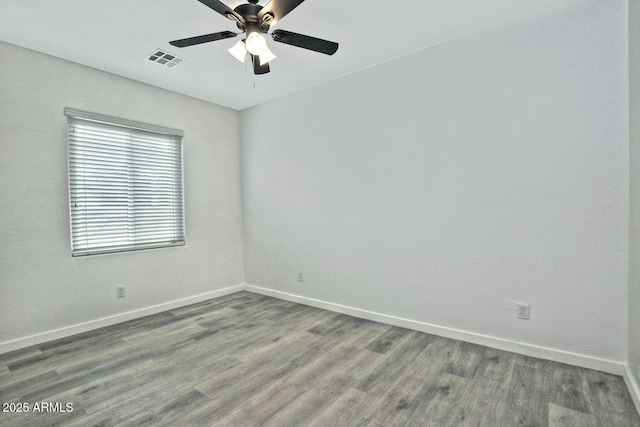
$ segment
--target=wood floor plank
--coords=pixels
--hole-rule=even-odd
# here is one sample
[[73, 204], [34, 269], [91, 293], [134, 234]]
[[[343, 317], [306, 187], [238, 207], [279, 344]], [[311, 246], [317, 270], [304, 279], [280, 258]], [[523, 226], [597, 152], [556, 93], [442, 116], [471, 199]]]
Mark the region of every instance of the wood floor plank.
[[213, 299], [212, 299], [189, 305], [173, 309], [166, 312], [179, 317], [186, 314], [193, 314], [197, 315], [204, 312], [211, 311], [215, 311], [221, 308], [230, 306], [231, 305], [246, 301], [259, 300], [262, 295], [242, 291]]
[[115, 346], [111, 349], [100, 353], [87, 352], [79, 353], [76, 357], [70, 358], [66, 361], [61, 363], [56, 370], [59, 374], [68, 378], [81, 377], [88, 378], [103, 375], [129, 367], [143, 362], [157, 359], [168, 355], [181, 349], [191, 345], [195, 342], [187, 336], [180, 339], [169, 341], [160, 340], [156, 342], [148, 343], [144, 346], [134, 343], [126, 343], [122, 345]]
[[549, 404], [549, 421], [548, 423], [549, 427], [601, 427], [598, 422], [595, 416], [568, 408], [553, 404]]
[[134, 343], [138, 346], [143, 347], [156, 343], [160, 340], [165, 340], [172, 342], [181, 339], [186, 336], [191, 336], [207, 330], [207, 328], [197, 323], [182, 320], [155, 329], [151, 331], [133, 334], [129, 336], [124, 337], [123, 340], [130, 343]]
[[[185, 411], [193, 405], [183, 397], [188, 396], [194, 400], [194, 404], [201, 404], [207, 400], [202, 394], [194, 391], [191, 386], [178, 379], [169, 379], [160, 377], [146, 383], [144, 388], [138, 388], [136, 393], [132, 393], [128, 395], [123, 395], [118, 399], [102, 406], [99, 410], [95, 410], [76, 422], [72, 423], [65, 427], [80, 427], [97, 425], [112, 426], [124, 424], [131, 425], [132, 421], [139, 422], [144, 419], [151, 418], [155, 419], [159, 416], [163, 415], [163, 411], [170, 407], [172, 402], [177, 399], [183, 399]], [[168, 414], [164, 414], [166, 418], [170, 418]]]
[[404, 425], [411, 419], [415, 412], [422, 403], [432, 397], [434, 385], [441, 374], [445, 372], [448, 360], [446, 359], [448, 347], [444, 340], [437, 340], [428, 344], [418, 355], [407, 368], [396, 377], [395, 381], [387, 382], [387, 390], [372, 409], [368, 417], [372, 422], [384, 425]]
[[551, 382], [551, 375], [549, 372], [534, 368], [515, 364], [514, 367], [512, 380], [507, 393], [505, 408], [500, 419], [501, 425], [514, 425], [529, 426], [540, 425], [543, 421], [548, 419], [548, 398], [545, 391], [549, 389]]
[[296, 368], [289, 363], [273, 363], [265, 366], [264, 371], [257, 371], [241, 377], [242, 381], [237, 377], [230, 378], [226, 375], [222, 378], [216, 378], [210, 382], [196, 386], [195, 389], [201, 392], [209, 398], [208, 403], [184, 418], [188, 425], [208, 425], [214, 420], [226, 417], [234, 411], [237, 407], [254, 398], [286, 376]]
[[348, 316], [338, 313], [331, 313], [330, 316], [316, 323], [315, 325], [308, 329], [309, 332], [323, 336], [332, 331], [333, 331], [341, 326], [348, 320]]
[[41, 408], [33, 411], [34, 405], [31, 405], [32, 410], [27, 413], [0, 413], [0, 425], [4, 426], [19, 427], [41, 427], [66, 426], [71, 423], [86, 418], [85, 413], [80, 405], [74, 405], [72, 412], [58, 412], [46, 410]]
[[82, 377], [76, 377], [54, 383], [48, 387], [44, 387], [28, 395], [22, 397], [27, 401], [59, 401], [80, 403], [87, 413], [93, 413], [112, 406], [116, 406], [129, 396], [136, 395], [141, 389], [148, 388], [153, 380], [167, 374], [169, 370], [160, 368], [153, 361], [148, 361], [102, 376], [95, 377], [86, 380]]
[[268, 335], [272, 335], [278, 329], [269, 324], [263, 324], [254, 322], [244, 323], [240, 317], [231, 319], [227, 318], [222, 318], [217, 322], [205, 325], [208, 330], [194, 334], [188, 337], [196, 341], [206, 341], [210, 347], [216, 345], [220, 351], [236, 351], [235, 348], [243, 347], [243, 344], [248, 342], [252, 345], [251, 337], [255, 337], [259, 334]]
[[349, 317], [346, 321], [336, 328], [323, 335], [319, 342], [335, 343], [337, 345], [352, 345], [362, 349], [366, 348], [373, 341], [390, 328], [386, 325], [382, 325], [368, 320], [353, 317]]
[[249, 361], [258, 358], [270, 358], [272, 354], [282, 354], [282, 358], [293, 359], [296, 352], [295, 348], [303, 348], [318, 339], [314, 335], [304, 331], [279, 334], [276, 330], [274, 335], [265, 337], [259, 340], [253, 341], [257, 346], [254, 348], [246, 348], [236, 353], [237, 358], [243, 361]]
[[376, 327], [366, 328], [360, 327], [364, 324], [361, 319], [354, 319], [343, 322], [338, 326], [324, 335], [319, 337], [314, 341], [299, 351], [290, 361], [299, 366], [305, 365], [314, 359], [320, 357], [328, 351], [340, 346], [354, 346], [358, 348], [363, 348], [372, 340], [379, 335], [381, 329]]
[[[175, 393], [171, 396], [167, 396], [163, 399], [157, 399], [155, 406], [146, 411], [139, 411], [139, 413], [117, 424], [118, 427], [140, 427], [145, 426], [174, 425], [181, 425], [180, 421], [186, 412], [195, 411], [200, 407], [208, 404], [208, 399], [196, 390], [191, 390], [185, 393]], [[129, 403], [137, 403], [138, 399]]]
[[407, 329], [395, 327], [389, 329], [367, 347], [368, 350], [376, 352], [383, 354], [395, 347], [408, 335], [409, 335], [411, 331]]
[[616, 376], [593, 370], [583, 370], [584, 377], [587, 384], [588, 398], [595, 415], [604, 412], [625, 414], [630, 413], [636, 413], [631, 397], [624, 381], [620, 376]]
[[[84, 342], [93, 338], [100, 338], [105, 340], [118, 339], [124, 336], [129, 336], [135, 331], [143, 330], [144, 331], [150, 331], [156, 328], [175, 322], [177, 318], [169, 312], [162, 312], [125, 322], [86, 332], [76, 335], [51, 342], [52, 348], [60, 344], [66, 345], [70, 342], [79, 341]], [[40, 344], [41, 347], [48, 343]]]
[[597, 412], [595, 416], [597, 419], [600, 426], [605, 427], [636, 427], [640, 426], [640, 416], [636, 413], [620, 413], [604, 411], [602, 412]]
[[355, 355], [360, 352], [359, 348], [351, 346], [338, 347], [323, 353], [322, 355], [312, 360], [308, 363], [297, 367], [286, 379], [287, 384], [295, 385], [297, 389], [306, 391], [310, 388], [325, 375], [330, 370], [335, 367], [341, 367], [344, 363]]
[[42, 384], [46, 384], [57, 381], [61, 379], [60, 375], [55, 370], [51, 370], [44, 373], [30, 376], [26, 375], [4, 376], [0, 382], [0, 402], [18, 402], [21, 397], [29, 394], [42, 387]]
[[422, 427], [519, 426], [640, 427], [640, 419], [622, 377], [520, 355], [399, 328], [249, 292], [237, 293], [0, 355], [0, 400], [12, 402], [71, 402], [75, 409], [70, 413], [0, 414], [1, 426], [184, 426], [302, 426], [418, 426]]
[[589, 414], [593, 414], [593, 409], [589, 397], [589, 385], [584, 375], [585, 369], [564, 364], [555, 364], [552, 369], [553, 387], [550, 402], [561, 407], [569, 408], [577, 411]]
[[469, 379], [473, 379], [482, 361], [483, 347], [475, 344], [457, 341], [454, 341], [450, 343], [447, 355], [448, 363], [446, 369], [447, 373]]
[[123, 348], [127, 347], [127, 343], [121, 340], [113, 341], [109, 340], [105, 343], [101, 343], [94, 346], [88, 345], [77, 346], [75, 351], [59, 354], [55, 352], [43, 353], [14, 362], [10, 366], [10, 371], [14, 378], [18, 378], [48, 372], [54, 370], [61, 374], [62, 367], [69, 367], [70, 370], [73, 365], [79, 365], [86, 364], [89, 360], [97, 358], [108, 358], [110, 354], [114, 354], [118, 348]]
[[123, 336], [131, 337], [133, 331], [140, 329], [149, 330], [154, 327], [159, 327], [163, 325], [171, 325], [175, 320], [174, 316], [161, 313], [153, 316], [148, 316], [131, 324], [129, 328], [124, 328], [120, 324], [105, 328], [86, 332], [76, 335], [40, 344], [37, 347], [41, 350], [41, 354], [49, 357], [70, 354], [77, 352], [81, 352], [83, 348], [90, 347], [97, 349], [105, 348], [113, 343], [121, 340]]
[[428, 383], [427, 389], [422, 391], [423, 398], [417, 401], [417, 405], [415, 409], [405, 425], [419, 427], [442, 427], [450, 413], [455, 410], [464, 397], [467, 390], [470, 386], [471, 380], [465, 378], [460, 376], [450, 374], [445, 371], [436, 376], [433, 381]]
[[[291, 373], [281, 380], [282, 385], [294, 387], [296, 394], [290, 394], [291, 400], [299, 399], [301, 394], [305, 397], [301, 400], [313, 406], [312, 410], [305, 406], [303, 408], [297, 407], [297, 415], [293, 416], [290, 412], [286, 415], [279, 414], [276, 420], [288, 417], [299, 417], [302, 411], [307, 417], [313, 412], [321, 410], [318, 402], [323, 402], [327, 396], [326, 391], [318, 391], [317, 383], [326, 383], [333, 393], [340, 392], [333, 387], [342, 387], [350, 381], [355, 382], [370, 371], [379, 361], [378, 355], [361, 349], [361, 347], [350, 344], [354, 341], [347, 341], [321, 354], [316, 358], [310, 359], [304, 358], [296, 359], [296, 367]], [[318, 393], [322, 395], [313, 400], [308, 399], [309, 396], [314, 396]], [[294, 404], [287, 410], [291, 411], [297, 406]], [[278, 403], [282, 405], [282, 400]], [[276, 425], [280, 421], [275, 421]]]
[[[238, 358], [240, 355], [249, 353], [253, 351], [259, 351], [261, 344], [269, 344], [279, 340], [286, 336], [292, 335], [296, 333], [291, 330], [285, 330], [267, 325], [255, 325], [250, 327], [244, 328], [231, 329], [218, 334], [210, 335], [195, 341], [204, 349], [209, 348], [210, 354], [215, 354], [216, 357], [231, 357]], [[309, 337], [310, 341], [314, 337]]]
[[377, 397], [381, 397], [386, 392], [389, 387], [414, 361], [418, 356], [433, 340], [431, 336], [412, 331], [403, 338], [405, 339], [392, 350], [387, 353], [387, 358], [382, 361], [372, 372], [361, 380], [355, 387], [361, 391]]
[[319, 414], [315, 420], [308, 427], [345, 426], [355, 426], [360, 422], [378, 400], [377, 398], [354, 388], [350, 388], [332, 404]]
[[29, 347], [2, 354], [0, 354], [0, 365], [6, 365], [12, 362], [19, 360], [24, 359], [42, 354], [42, 352], [37, 346]]
[[270, 321], [281, 323], [290, 323], [295, 324], [296, 322], [303, 321], [307, 318], [307, 316], [316, 314], [319, 309], [312, 307], [300, 304], [295, 304], [283, 308], [281, 312], [278, 312], [266, 317], [265, 320]]
[[515, 364], [515, 358], [508, 352], [487, 348], [483, 352], [483, 360], [470, 387], [457, 409], [451, 413], [444, 425], [457, 427], [470, 426], [500, 426], [504, 416], [509, 389], [513, 379]]
[[236, 427], [257, 426], [261, 425], [297, 398], [302, 393], [296, 387], [283, 381], [279, 381], [274, 384], [255, 396], [226, 417], [220, 418], [212, 422], [211, 426], [224, 427]]
[[332, 403], [350, 387], [351, 383], [351, 379], [347, 377], [331, 377], [333, 378], [324, 379], [316, 383], [314, 389], [303, 394], [288, 405], [279, 411], [262, 425], [266, 427], [295, 427], [303, 425], [316, 417], [317, 414], [322, 411]]
[[350, 388], [351, 388], [379, 362], [378, 358], [371, 352], [365, 349], [359, 351], [354, 355], [338, 365], [328, 369], [321, 379], [313, 384], [296, 399], [265, 422], [264, 426], [280, 427], [287, 426], [299, 426], [307, 424], [332, 404]]

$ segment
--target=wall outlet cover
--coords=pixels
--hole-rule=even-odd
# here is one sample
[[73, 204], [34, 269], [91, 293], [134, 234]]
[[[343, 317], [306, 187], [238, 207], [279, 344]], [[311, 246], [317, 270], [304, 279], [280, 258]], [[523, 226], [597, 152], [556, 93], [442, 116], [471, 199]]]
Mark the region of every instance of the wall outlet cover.
[[517, 308], [518, 310], [518, 319], [527, 320], [531, 319], [530, 318], [530, 306], [527, 304], [518, 304]]

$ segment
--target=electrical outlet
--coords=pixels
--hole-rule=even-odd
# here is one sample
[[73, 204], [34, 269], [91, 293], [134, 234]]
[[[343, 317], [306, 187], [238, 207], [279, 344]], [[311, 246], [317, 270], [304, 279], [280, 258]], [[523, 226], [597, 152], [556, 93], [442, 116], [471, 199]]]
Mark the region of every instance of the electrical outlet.
[[299, 283], [303, 283], [304, 281], [303, 272], [299, 271], [298, 270], [297, 276], [297, 280]]
[[125, 296], [125, 286], [117, 286], [116, 291], [116, 297], [119, 298], [124, 298]]
[[517, 308], [518, 312], [518, 319], [529, 320], [530, 318], [530, 306], [527, 304], [518, 304]]

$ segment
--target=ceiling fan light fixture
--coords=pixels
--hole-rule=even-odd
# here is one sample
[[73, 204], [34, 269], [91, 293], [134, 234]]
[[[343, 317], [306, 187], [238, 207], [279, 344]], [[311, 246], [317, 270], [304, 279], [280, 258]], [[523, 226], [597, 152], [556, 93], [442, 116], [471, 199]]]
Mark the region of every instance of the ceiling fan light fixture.
[[235, 45], [228, 49], [229, 53], [240, 62], [243, 63], [245, 62], [246, 52], [247, 54], [247, 48], [244, 41], [240, 40]]
[[253, 55], [258, 55], [258, 56], [262, 55], [265, 50], [269, 50], [265, 39], [258, 31], [253, 31], [247, 34], [246, 45], [247, 50]]
[[234, 3], [242, 3], [233, 8], [224, 3], [228, 0], [197, 0], [201, 3], [223, 16], [234, 21], [241, 32], [223, 31], [175, 40], [168, 42], [173, 46], [182, 48], [235, 37], [244, 33], [246, 38], [240, 42], [238, 42], [228, 50], [239, 62], [245, 63], [247, 52], [251, 54], [251, 60], [255, 75], [270, 73], [269, 62], [276, 58], [269, 48], [264, 34], [270, 34], [275, 42], [281, 43], [332, 56], [338, 49], [338, 43], [280, 29], [270, 32], [271, 27], [279, 22], [282, 18], [306, 0], [234, 0]]
[[276, 58], [276, 56], [267, 46], [263, 52], [259, 55], [260, 62], [260, 66], [265, 64]]

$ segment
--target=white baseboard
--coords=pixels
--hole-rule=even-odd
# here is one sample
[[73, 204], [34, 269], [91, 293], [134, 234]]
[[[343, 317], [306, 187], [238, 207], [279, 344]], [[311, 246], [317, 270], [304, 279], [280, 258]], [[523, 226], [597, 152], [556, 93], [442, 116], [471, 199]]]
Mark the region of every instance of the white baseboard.
[[168, 302], [128, 312], [102, 318], [82, 323], [13, 340], [0, 343], [0, 354], [1, 354], [77, 334], [131, 320], [200, 302], [245, 290], [245, 286], [241, 284], [226, 288], [194, 296]]
[[241, 284], [211, 292], [148, 307], [99, 319], [0, 343], [0, 354], [24, 348], [57, 339], [135, 319], [245, 290], [256, 293], [370, 320], [440, 336], [530, 356], [597, 370], [623, 376], [627, 384], [636, 404], [640, 408], [640, 391], [627, 366], [621, 362], [596, 358], [569, 352], [532, 345], [445, 327], [333, 303], [246, 284]]
[[634, 402], [637, 411], [640, 413], [640, 388], [628, 364], [625, 364], [624, 369], [623, 377], [624, 379], [630, 394]]
[[0, 354], [20, 349], [61, 338], [131, 320], [196, 303], [242, 291], [247, 291], [349, 315], [356, 317], [436, 335], [521, 354], [601, 371], [622, 376], [637, 409], [640, 413], [640, 388], [627, 363], [596, 358], [569, 352], [537, 346], [440, 326], [333, 303], [246, 284], [241, 284], [222, 289], [103, 318], [18, 339], [0, 343]]
[[596, 370], [617, 375], [625, 375], [625, 364], [621, 362], [597, 358], [528, 344], [441, 326], [374, 312], [296, 295], [247, 284], [244, 290], [289, 301], [303, 304], [382, 323], [414, 330], [448, 338], [454, 339], [529, 356]]

